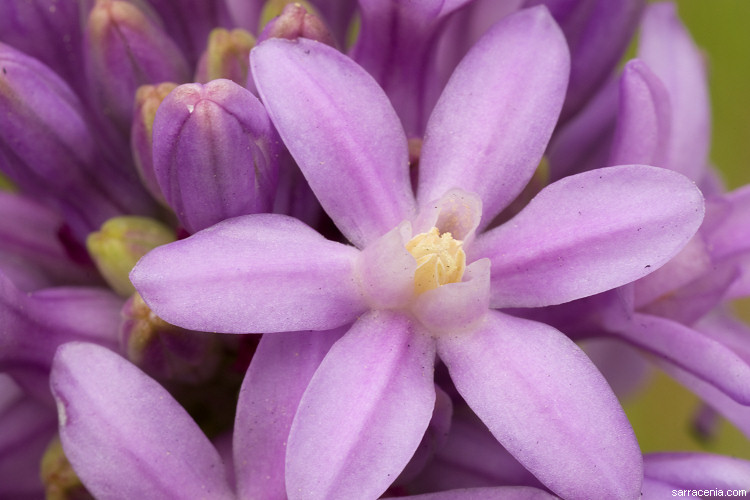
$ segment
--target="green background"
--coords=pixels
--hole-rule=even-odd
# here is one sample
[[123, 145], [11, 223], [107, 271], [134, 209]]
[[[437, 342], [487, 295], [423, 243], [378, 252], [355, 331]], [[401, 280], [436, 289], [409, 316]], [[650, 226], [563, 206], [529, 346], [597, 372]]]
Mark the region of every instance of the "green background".
[[[677, 2], [680, 15], [698, 45], [705, 51], [711, 92], [713, 128], [710, 158], [721, 172], [729, 189], [750, 183], [750, 0], [684, 0]], [[633, 400], [624, 406], [638, 437], [643, 452], [692, 450], [707, 451], [734, 455], [750, 459], [750, 441], [726, 421], [721, 421], [716, 437], [700, 442], [691, 432], [693, 415], [700, 406], [697, 397], [663, 374], [657, 374], [651, 384]], [[737, 312], [750, 322], [750, 300], [735, 304]]]

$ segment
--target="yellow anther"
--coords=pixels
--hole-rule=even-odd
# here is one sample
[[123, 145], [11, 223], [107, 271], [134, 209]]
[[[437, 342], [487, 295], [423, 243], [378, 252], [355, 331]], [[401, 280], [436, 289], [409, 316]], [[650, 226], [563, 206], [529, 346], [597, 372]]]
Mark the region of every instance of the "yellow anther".
[[445, 284], [458, 282], [462, 279], [466, 263], [466, 257], [462, 247], [462, 241], [454, 239], [449, 231], [442, 234], [434, 226], [429, 232], [416, 235], [407, 243], [406, 248], [417, 261], [417, 268], [414, 279], [416, 293], [419, 294]]

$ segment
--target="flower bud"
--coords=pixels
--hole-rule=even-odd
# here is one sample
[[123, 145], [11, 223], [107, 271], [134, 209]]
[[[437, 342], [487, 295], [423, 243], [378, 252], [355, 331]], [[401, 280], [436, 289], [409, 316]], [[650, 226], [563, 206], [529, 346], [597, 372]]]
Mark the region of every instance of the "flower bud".
[[65, 80], [79, 95], [84, 95], [85, 80], [82, 72], [83, 64], [81, 50], [82, 37], [80, 27], [78, 2], [50, 0], [27, 0], [27, 1], [3, 2], [3, 14], [0, 18], [0, 41], [10, 45], [39, 60], [49, 67]]
[[102, 275], [110, 286], [119, 294], [127, 297], [136, 291], [127, 276], [140, 258], [154, 248], [171, 242], [175, 240], [174, 232], [156, 220], [143, 217], [129, 216], [112, 218], [102, 226], [100, 231], [90, 234], [87, 240], [87, 248]]
[[228, 80], [214, 80], [205, 85], [195, 84], [182, 85], [169, 94], [158, 110], [154, 123], [153, 147], [154, 169], [162, 193], [187, 231], [194, 233], [229, 217], [269, 211], [272, 205], [278, 174], [279, 139], [262, 104], [247, 90]]
[[208, 46], [199, 62], [195, 77], [196, 82], [203, 83], [222, 78], [229, 79], [242, 86], [246, 85], [248, 78], [249, 56], [250, 51], [255, 45], [255, 37], [246, 31], [237, 29], [230, 31], [218, 27], [212, 31], [209, 37]]
[[[259, 43], [270, 38], [283, 38], [293, 40], [300, 37], [314, 40], [335, 47], [336, 43], [334, 37], [321, 19], [310, 5], [294, 2], [286, 5], [278, 16], [269, 20], [259, 37]], [[266, 14], [283, 2], [269, 2], [263, 12]]]
[[214, 334], [186, 330], [167, 323], [153, 313], [137, 292], [125, 304], [122, 311], [123, 321], [120, 333], [121, 346], [129, 360], [157, 378], [194, 384], [208, 379], [214, 375], [219, 363], [221, 351], [219, 337]]
[[59, 436], [56, 436], [50, 443], [42, 458], [40, 475], [45, 488], [46, 498], [49, 500], [82, 500], [94, 498], [88, 492], [65, 455]]
[[169, 81], [183, 82], [189, 79], [188, 65], [181, 51], [157, 23], [132, 3], [120, 0], [96, 0], [88, 18], [84, 43], [86, 74], [92, 95], [94, 108], [111, 134], [120, 134], [120, 142], [127, 136], [132, 120], [135, 94], [138, 86]]
[[0, 115], [4, 117], [0, 122], [0, 169], [24, 192], [45, 201], [54, 208], [62, 211], [77, 234], [87, 233], [107, 218], [119, 214], [119, 209], [100, 193], [93, 180], [96, 161], [96, 146], [85, 118], [86, 113], [77, 97], [64, 81], [46, 66], [7, 45], [0, 44]]
[[[233, 25], [229, 18], [229, 14], [224, 1], [190, 0], [148, 0], [150, 4], [158, 14], [163, 22], [166, 32], [184, 51], [191, 66], [195, 64], [205, 49], [207, 40], [212, 30], [217, 27], [227, 27]], [[244, 1], [248, 3], [256, 3]]]
[[135, 100], [135, 114], [131, 130], [131, 147], [135, 164], [142, 182], [152, 196], [164, 204], [166, 203], [158, 185], [153, 168], [153, 124], [158, 107], [170, 92], [177, 87], [177, 83], [166, 82], [158, 85], [144, 85], [138, 88]]

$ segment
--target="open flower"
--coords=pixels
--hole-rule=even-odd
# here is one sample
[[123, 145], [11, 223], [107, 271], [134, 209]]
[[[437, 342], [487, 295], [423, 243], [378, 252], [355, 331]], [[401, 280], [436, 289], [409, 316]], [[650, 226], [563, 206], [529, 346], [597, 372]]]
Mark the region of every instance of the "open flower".
[[703, 198], [692, 182], [675, 172], [644, 166], [613, 167], [566, 178], [546, 188], [510, 222], [477, 235], [519, 194], [538, 164], [562, 106], [570, 65], [565, 39], [545, 8], [534, 8], [509, 17], [494, 26], [472, 49], [452, 76], [427, 125], [415, 198], [409, 182], [407, 141], [397, 117], [381, 89], [361, 67], [328, 46], [307, 40], [268, 40], [252, 51], [251, 63], [258, 90], [278, 131], [328, 214], [355, 247], [327, 240], [294, 218], [265, 214], [233, 218], [147, 254], [134, 269], [130, 278], [149, 306], [165, 321], [191, 329], [235, 333], [349, 329], [328, 351], [301, 395], [286, 446], [286, 492], [289, 498], [373, 498], [381, 494], [409, 461], [429, 423], [435, 403], [433, 369], [437, 355], [445, 363], [459, 392], [499, 441], [546, 486], [561, 497], [637, 498], [643, 477], [641, 455], [627, 419], [601, 374], [571, 340], [547, 325], [514, 317], [494, 309], [558, 304], [611, 289], [644, 276], [671, 259], [695, 232], [703, 217]]

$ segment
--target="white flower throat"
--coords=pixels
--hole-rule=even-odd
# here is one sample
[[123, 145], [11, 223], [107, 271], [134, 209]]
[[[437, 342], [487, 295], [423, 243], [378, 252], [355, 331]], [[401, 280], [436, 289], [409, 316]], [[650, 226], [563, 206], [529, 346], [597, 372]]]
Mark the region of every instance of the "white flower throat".
[[429, 232], [416, 235], [406, 244], [406, 248], [417, 261], [417, 267], [414, 277], [415, 294], [420, 294], [445, 284], [461, 282], [466, 265], [466, 256], [462, 246], [464, 242], [453, 238], [450, 232], [440, 234], [438, 228], [434, 227]]

